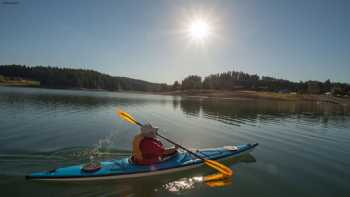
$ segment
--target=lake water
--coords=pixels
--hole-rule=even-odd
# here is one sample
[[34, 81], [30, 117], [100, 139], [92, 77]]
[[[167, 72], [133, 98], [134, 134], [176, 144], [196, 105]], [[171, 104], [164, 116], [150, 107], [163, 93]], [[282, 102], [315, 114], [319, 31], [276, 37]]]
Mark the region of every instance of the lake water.
[[[236, 100], [185, 98], [166, 96], [121, 93], [0, 87], [0, 196], [7, 196], [218, 196], [339, 196], [350, 196], [350, 108], [333, 104], [310, 102], [292, 102], [257, 100]], [[162, 134], [188, 147], [201, 148], [258, 142], [259, 146], [252, 153], [237, 161], [228, 164], [236, 173], [229, 185], [221, 187], [211, 187], [201, 181], [194, 181], [193, 177], [209, 174], [210, 170], [204, 169], [158, 177], [153, 177], [120, 181], [85, 183], [49, 183], [24, 180], [24, 176], [29, 173], [88, 161], [91, 155], [100, 160], [120, 158], [130, 155], [132, 137], [138, 133], [138, 128], [126, 123], [116, 116], [116, 107], [129, 112], [142, 122], [149, 122], [161, 128]]]

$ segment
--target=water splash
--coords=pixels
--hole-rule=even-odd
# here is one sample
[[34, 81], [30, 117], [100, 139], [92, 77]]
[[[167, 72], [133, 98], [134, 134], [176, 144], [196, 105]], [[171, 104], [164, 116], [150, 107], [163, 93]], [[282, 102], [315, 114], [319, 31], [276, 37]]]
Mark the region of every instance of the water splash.
[[111, 132], [109, 135], [101, 139], [99, 139], [97, 143], [92, 147], [76, 153], [76, 156], [78, 156], [82, 159], [84, 159], [91, 162], [99, 161], [107, 159], [115, 159], [119, 157], [121, 157], [130, 156], [131, 152], [131, 150], [119, 149], [113, 148], [113, 138], [115, 138], [115, 132]]

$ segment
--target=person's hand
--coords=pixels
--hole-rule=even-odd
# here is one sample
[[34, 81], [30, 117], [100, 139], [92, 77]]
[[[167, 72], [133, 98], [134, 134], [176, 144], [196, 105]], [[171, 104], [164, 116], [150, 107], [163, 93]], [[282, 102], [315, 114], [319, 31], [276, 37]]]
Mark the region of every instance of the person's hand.
[[154, 135], [158, 135], [158, 128], [153, 131]]

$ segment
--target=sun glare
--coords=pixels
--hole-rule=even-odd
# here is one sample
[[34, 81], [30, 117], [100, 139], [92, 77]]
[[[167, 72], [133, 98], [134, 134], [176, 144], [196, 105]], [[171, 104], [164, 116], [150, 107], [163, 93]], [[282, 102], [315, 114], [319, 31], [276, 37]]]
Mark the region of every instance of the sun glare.
[[196, 41], [203, 41], [207, 40], [210, 35], [210, 26], [207, 21], [199, 19], [196, 20], [192, 21], [191, 21], [188, 27], [188, 33], [191, 38]]
[[179, 13], [179, 18], [176, 19], [179, 25], [177, 33], [181, 35], [185, 40], [188, 45], [186, 47], [192, 47], [206, 49], [211, 45], [214, 44], [221, 39], [219, 34], [221, 29], [221, 25], [219, 18], [215, 15], [213, 10], [209, 9], [184, 9], [182, 13]]

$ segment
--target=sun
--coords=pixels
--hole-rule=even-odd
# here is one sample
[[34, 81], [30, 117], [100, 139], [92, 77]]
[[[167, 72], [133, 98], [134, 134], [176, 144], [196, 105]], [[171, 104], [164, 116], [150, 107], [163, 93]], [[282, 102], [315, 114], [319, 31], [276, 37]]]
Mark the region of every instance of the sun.
[[222, 28], [222, 24], [220, 18], [216, 16], [214, 11], [210, 9], [206, 9], [206, 10], [198, 8], [199, 9], [185, 9], [181, 12], [176, 20], [178, 24], [177, 28], [179, 29], [174, 32], [182, 37], [189, 48], [193, 47], [197, 48], [207, 49], [213, 44], [217, 44], [221, 39]]
[[197, 41], [204, 41], [208, 39], [211, 33], [211, 29], [209, 23], [206, 21], [202, 19], [197, 19], [192, 21], [191, 21], [188, 26], [187, 32], [192, 40]]

